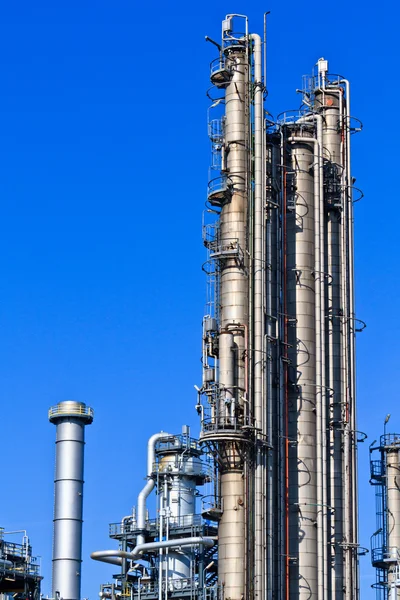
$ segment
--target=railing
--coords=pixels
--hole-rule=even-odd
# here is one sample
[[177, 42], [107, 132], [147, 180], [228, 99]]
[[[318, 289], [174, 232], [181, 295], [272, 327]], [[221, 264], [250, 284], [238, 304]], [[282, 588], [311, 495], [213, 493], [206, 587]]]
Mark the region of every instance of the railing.
[[10, 556], [14, 556], [24, 558], [30, 557], [31, 553], [31, 548], [24, 545], [11, 542], [2, 541], [0, 547], [4, 555]]
[[208, 185], [208, 196], [209, 196], [218, 192], [225, 192], [231, 187], [233, 183], [229, 177], [224, 175], [219, 177], [218, 177], [211, 180]]
[[386, 549], [386, 552], [384, 552], [383, 557], [384, 561], [388, 563], [396, 563], [398, 566], [400, 563], [400, 556], [399, 549], [395, 546], [391, 546]]
[[[168, 520], [170, 530], [175, 528], [186, 527], [201, 527], [203, 523], [202, 515], [197, 514], [187, 515], [176, 517], [171, 515]], [[109, 526], [109, 535], [118, 535], [138, 531], [137, 525], [136, 521], [127, 521], [125, 522], [111, 523]], [[160, 521], [157, 517], [156, 519], [151, 519], [146, 522], [146, 530], [155, 529], [159, 528]]]
[[385, 547], [376, 547], [378, 548], [373, 548], [371, 551], [371, 561], [373, 565], [376, 563], [383, 563], [384, 561], [384, 555], [386, 550]]
[[197, 453], [201, 453], [200, 445], [196, 439], [189, 437], [185, 435], [175, 435], [172, 437], [166, 437], [165, 439], [161, 438], [157, 443], [156, 448], [156, 453], [161, 453], [165, 451], [176, 450], [193, 450]]
[[210, 64], [210, 74], [211, 76], [215, 73], [219, 71], [225, 70], [226, 66], [225, 56], [219, 56], [219, 57], [213, 60]]
[[94, 418], [94, 410], [87, 406], [77, 402], [77, 403], [66, 404], [62, 403], [53, 406], [49, 409], [48, 414], [49, 420], [51, 417], [67, 415], [85, 416], [90, 418]]
[[[278, 114], [276, 121], [278, 125], [288, 125], [297, 124], [297, 120], [305, 116], [312, 116], [308, 109], [306, 110], [292, 109], [294, 110], [288, 110]], [[298, 124], [298, 125], [306, 129], [312, 127], [313, 122], [306, 122], [308, 123]]]
[[219, 222], [215, 223], [203, 224], [202, 231], [202, 236], [204, 245], [208, 248], [214, 248], [217, 242], [219, 235]]
[[[6, 556], [0, 556], [0, 573], [6, 573], [4, 572], [12, 573], [16, 575], [20, 574], [34, 576], [40, 576], [40, 565], [34, 562], [16, 561], [9, 560], [11, 559]], [[11, 564], [4, 563], [3, 561], [9, 561]]]
[[219, 259], [221, 260], [225, 258], [237, 258], [239, 263], [242, 264], [244, 261], [244, 253], [241, 247], [237, 238], [231, 238], [229, 239], [225, 239], [211, 249], [210, 255], [210, 259]]
[[213, 119], [209, 121], [208, 126], [208, 134], [211, 141], [215, 143], [222, 143], [224, 139], [225, 129], [225, 121], [224, 117], [220, 119]]
[[170, 470], [169, 467], [162, 464], [155, 464], [153, 467], [153, 472], [157, 473], [161, 476], [167, 475], [170, 473], [173, 475], [185, 475], [193, 477], [197, 479], [210, 480], [213, 474], [211, 466], [203, 461], [204, 460], [197, 459], [196, 463], [192, 463], [191, 461], [186, 465], [184, 461], [180, 462]]
[[371, 586], [376, 592], [376, 600], [387, 600], [388, 596], [387, 575], [387, 569], [377, 568], [376, 571], [376, 582]]
[[216, 510], [214, 509], [222, 510], [222, 499], [219, 499], [212, 495], [208, 495], [210, 496], [204, 496], [202, 499], [202, 510], [211, 510], [209, 509]]
[[223, 41], [223, 45], [224, 51], [225, 51], [233, 47], [235, 47], [240, 48], [244, 50], [246, 47], [246, 39], [245, 41], [246, 34], [245, 32], [241, 33], [235, 32], [235, 35], [239, 36], [238, 37], [234, 37], [231, 35], [224, 37]]
[[385, 466], [384, 461], [380, 460], [371, 460], [370, 463], [370, 468], [371, 478], [380, 478], [384, 476], [385, 472]]
[[[222, 500], [215, 498], [215, 496], [205, 496], [202, 500], [202, 513], [217, 516], [222, 514], [223, 510], [223, 505]], [[203, 517], [206, 519], [209, 517], [205, 516]]]
[[[180, 578], [178, 579], [169, 579], [167, 587], [168, 592], [181, 591], [186, 593], [197, 592], [198, 588], [198, 583], [197, 579], [191, 578]], [[134, 591], [138, 593], [142, 597], [149, 595], [153, 596], [157, 594], [159, 590], [159, 585], [158, 581], [152, 581], [143, 583], [139, 581], [133, 585]], [[162, 583], [162, 589], [165, 593], [165, 580]]]
[[[162, 590], [165, 594], [165, 587], [170, 595], [181, 592], [185, 596], [189, 596], [192, 598], [200, 598], [203, 600], [218, 600], [218, 598], [222, 598], [222, 591], [220, 586], [215, 585], [201, 589], [199, 587], [198, 578], [180, 578], [174, 579], [170, 578], [166, 587], [164, 580], [162, 583]], [[158, 581], [143, 582], [140, 580], [132, 586], [134, 594], [141, 598], [145, 598], [148, 596], [154, 597], [158, 595], [159, 591], [159, 585]]]
[[253, 419], [249, 416], [241, 414], [236, 415], [222, 414], [222, 411], [218, 407], [218, 402], [215, 407], [209, 409], [205, 407], [203, 410], [202, 429], [203, 433], [216, 432], [219, 430], [230, 431], [243, 431], [243, 428], [251, 428], [254, 424]]
[[388, 433], [390, 434], [385, 434], [381, 436], [380, 437], [380, 446], [383, 448], [389, 446], [396, 446], [400, 449], [400, 434], [394, 433]]
[[216, 584], [214, 586], [210, 587], [205, 587], [204, 590], [204, 594], [203, 596], [204, 600], [218, 600], [223, 598], [223, 587]]
[[38, 576], [40, 576], [40, 565], [38, 564], [33, 564], [31, 563], [26, 566], [25, 572], [31, 575]]

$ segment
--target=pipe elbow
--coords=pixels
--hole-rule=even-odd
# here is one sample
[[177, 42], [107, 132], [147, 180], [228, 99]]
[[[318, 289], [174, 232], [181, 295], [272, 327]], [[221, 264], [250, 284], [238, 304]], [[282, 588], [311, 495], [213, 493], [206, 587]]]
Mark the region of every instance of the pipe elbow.
[[122, 565], [122, 559], [116, 556], [116, 551], [112, 550], [105, 550], [103, 551], [96, 551], [92, 552], [90, 556], [92, 560], [97, 560], [95, 561], [103, 562], [109, 564], [120, 566]]
[[149, 438], [148, 442], [147, 465], [147, 476], [150, 477], [153, 472], [153, 468], [155, 460], [155, 446], [158, 440], [166, 438], [175, 437], [171, 434], [164, 432], [161, 432], [154, 434]]
[[155, 486], [155, 482], [152, 478], [148, 480], [143, 489], [139, 492], [138, 497], [138, 510], [141, 503], [141, 502], [145, 501]]
[[256, 46], [260, 46], [261, 48], [261, 37], [260, 35], [256, 33], [253, 33], [249, 35], [250, 39], [253, 40]]

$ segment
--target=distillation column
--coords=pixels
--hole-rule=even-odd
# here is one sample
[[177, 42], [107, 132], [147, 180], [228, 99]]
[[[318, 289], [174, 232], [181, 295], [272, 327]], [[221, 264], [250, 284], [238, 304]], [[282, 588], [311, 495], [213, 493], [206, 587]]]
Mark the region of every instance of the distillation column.
[[400, 464], [399, 460], [400, 444], [397, 442], [385, 446], [386, 462], [387, 503], [386, 507], [387, 513], [387, 550], [388, 556], [387, 560], [388, 568], [388, 582], [389, 596], [390, 600], [397, 600], [398, 596], [398, 588], [396, 587], [399, 579], [400, 549]]
[[[341, 88], [331, 86], [315, 91], [315, 106], [322, 118], [323, 138], [322, 152], [324, 161], [324, 206], [326, 213], [325, 261], [321, 268], [321, 275], [325, 283], [325, 313], [326, 337], [325, 341], [327, 406], [326, 413], [329, 418], [329, 486], [329, 497], [324, 497], [324, 505], [329, 505], [330, 528], [329, 553], [329, 586], [333, 600], [340, 600], [343, 596], [344, 589], [341, 583], [343, 578], [343, 567], [344, 517], [343, 506], [345, 483], [343, 452], [346, 419], [346, 395], [345, 334], [343, 322], [344, 293], [343, 282], [344, 271], [343, 258], [346, 251], [345, 242], [344, 187], [343, 183], [345, 158], [343, 106], [343, 93]], [[318, 64], [324, 76], [327, 63], [322, 58]], [[325, 515], [327, 506], [323, 506]]]
[[[233, 37], [230, 27], [231, 14], [223, 24], [223, 40], [217, 69], [212, 68], [211, 80], [218, 89], [225, 88], [225, 98], [211, 96], [215, 107], [225, 100], [224, 137], [221, 147], [222, 172], [226, 178], [226, 189], [216, 192], [211, 206], [220, 209], [216, 244], [212, 241], [210, 255], [218, 263], [214, 271], [217, 284], [218, 326], [210, 335], [212, 367], [217, 364], [217, 395], [208, 383], [214, 375], [206, 360], [201, 394], [208, 396], [215, 427], [203, 427], [202, 442], [208, 442], [218, 461], [222, 515], [219, 528], [219, 581], [225, 598], [265, 598], [352, 600], [358, 597], [358, 561], [354, 345], [355, 323], [353, 292], [353, 224], [349, 143], [350, 137], [349, 82], [327, 74], [327, 60], [318, 60], [318, 74], [307, 81], [302, 107], [297, 116], [286, 114], [277, 125], [268, 120], [261, 101], [261, 114], [257, 102], [263, 87], [257, 55], [260, 38], [252, 34]], [[258, 115], [264, 120], [265, 138], [259, 143]]]
[[225, 89], [224, 140], [222, 147], [222, 182], [226, 182], [226, 187], [221, 196], [209, 196], [210, 203], [221, 208], [217, 225], [217, 241], [211, 257], [217, 264], [217, 312], [218, 324], [217, 341], [218, 353], [216, 395], [209, 396], [209, 387], [203, 387], [203, 391], [208, 397], [212, 413], [211, 423], [202, 425], [201, 441], [207, 444], [217, 457], [219, 477], [219, 495], [221, 499], [222, 509], [218, 532], [218, 578], [224, 599], [240, 600], [246, 596], [246, 510], [246, 456], [249, 433], [247, 427], [250, 423], [248, 394], [248, 350], [249, 318], [248, 233], [247, 228], [250, 169], [249, 152], [250, 137], [249, 68], [248, 41], [246, 37], [234, 38], [231, 34], [231, 19], [224, 20], [223, 45], [219, 59], [220, 71], [212, 73], [211, 80], [220, 89]]
[[[224, 416], [222, 427], [235, 423], [237, 427], [244, 424], [243, 415], [245, 409], [243, 399], [247, 384], [245, 380], [245, 329], [248, 325], [248, 285], [246, 248], [248, 165], [248, 128], [249, 124], [248, 75], [248, 60], [245, 45], [231, 48], [228, 58], [232, 71], [232, 77], [225, 94], [225, 138], [227, 158], [227, 171], [232, 187], [231, 200], [222, 207], [220, 218], [220, 242], [223, 249], [237, 243], [240, 256], [222, 261], [220, 278], [220, 336], [219, 378], [221, 411]], [[229, 434], [226, 442], [222, 442], [227, 459], [221, 463], [220, 491], [223, 502], [223, 512], [218, 530], [219, 540], [219, 581], [224, 590], [224, 598], [239, 600], [245, 596], [245, 492], [243, 472], [243, 458], [236, 441], [229, 441]]]
[[85, 426], [91, 424], [93, 420], [93, 410], [82, 403], [73, 401], [63, 401], [49, 409], [49, 420], [56, 425], [56, 448], [54, 514], [53, 547], [52, 592], [53, 598], [61, 598], [65, 600], [80, 600], [81, 584], [83, 501], [83, 482], [84, 462]]
[[[317, 479], [316, 362], [316, 327], [315, 260], [315, 231], [316, 227], [314, 209], [314, 177], [318, 177], [318, 166], [315, 162], [313, 134], [304, 129], [301, 137], [293, 132], [291, 139], [291, 155], [286, 183], [288, 204], [287, 209], [287, 272], [286, 277], [287, 303], [289, 379], [288, 383], [289, 487], [289, 514], [290, 600], [317, 598]], [[307, 136], [311, 138], [308, 143]]]
[[355, 332], [353, 257], [353, 211], [352, 182], [350, 170], [350, 142], [349, 85], [346, 79], [329, 84], [326, 77], [327, 62], [321, 58], [318, 62], [319, 86], [315, 94], [315, 107], [323, 117], [324, 201], [326, 213], [326, 254], [324, 268], [326, 275], [326, 324], [327, 328], [326, 351], [326, 376], [330, 399], [327, 409], [330, 418], [329, 447], [330, 456], [329, 467], [329, 489], [331, 564], [329, 585], [334, 599], [346, 598], [351, 599], [358, 595], [358, 528], [356, 452], [355, 377], [355, 358], [354, 354]]

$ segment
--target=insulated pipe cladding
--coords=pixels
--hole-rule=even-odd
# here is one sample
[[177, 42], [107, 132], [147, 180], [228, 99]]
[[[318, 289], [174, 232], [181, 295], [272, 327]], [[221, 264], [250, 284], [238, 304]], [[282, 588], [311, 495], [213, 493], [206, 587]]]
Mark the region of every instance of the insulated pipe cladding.
[[63, 401], [49, 409], [49, 420], [56, 425], [56, 450], [55, 473], [54, 510], [52, 586], [52, 598], [61, 598], [65, 600], [80, 600], [81, 583], [82, 526], [84, 455], [85, 426], [91, 424], [93, 420], [93, 409], [80, 402], [72, 401]]

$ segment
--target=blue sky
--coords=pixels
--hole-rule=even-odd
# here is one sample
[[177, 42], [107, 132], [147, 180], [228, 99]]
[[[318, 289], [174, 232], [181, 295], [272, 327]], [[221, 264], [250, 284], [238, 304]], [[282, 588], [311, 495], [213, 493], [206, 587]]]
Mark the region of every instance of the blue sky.
[[[375, 528], [373, 489], [368, 486], [368, 444], [380, 434], [386, 413], [392, 414], [388, 430], [400, 430], [398, 367], [399, 362], [397, 160], [398, 52], [392, 49], [397, 38], [398, 6], [384, 1], [371, 12], [360, 2], [310, 4], [272, 1], [268, 3], [206, 0], [202, 4], [116, 1], [57, 2], [21, 0], [0, 5], [0, 250], [2, 271], [0, 279], [0, 368], [2, 419], [3, 490], [0, 502], [1, 526], [28, 529], [35, 552], [42, 556], [45, 594], [51, 592], [51, 558], [54, 427], [47, 422], [47, 407], [68, 397], [89, 403], [96, 411], [95, 421], [87, 431], [83, 584], [82, 597], [96, 597], [100, 583], [109, 580], [113, 569], [87, 559], [92, 550], [110, 547], [107, 526], [129, 512], [144, 481], [146, 439], [157, 430], [180, 431], [181, 424], [189, 423], [197, 433], [194, 384], [200, 382], [201, 321], [205, 298], [201, 225], [210, 155], [206, 121], [209, 63], [215, 56], [213, 47], [203, 41], [206, 34], [218, 40], [221, 20], [228, 11], [249, 14], [252, 31], [262, 31], [262, 12], [270, 9], [268, 57], [268, 109], [272, 114], [298, 107], [301, 79], [321, 56], [330, 59], [330, 71], [343, 74], [352, 81], [352, 113], [364, 122], [364, 132], [353, 138], [353, 173], [366, 196], [356, 207], [356, 247], [357, 313], [368, 325], [357, 341], [359, 426], [370, 438], [360, 449], [360, 543], [366, 547]], [[361, 560], [363, 600], [375, 597], [370, 587], [374, 577], [368, 557]]]

